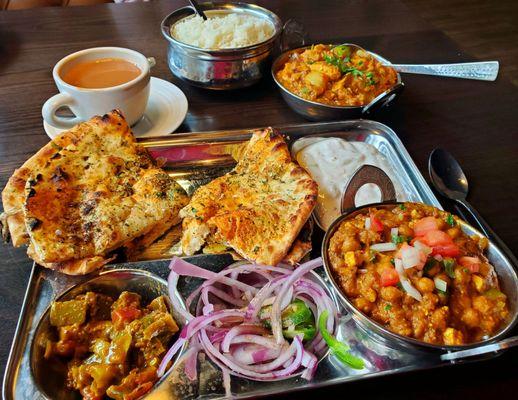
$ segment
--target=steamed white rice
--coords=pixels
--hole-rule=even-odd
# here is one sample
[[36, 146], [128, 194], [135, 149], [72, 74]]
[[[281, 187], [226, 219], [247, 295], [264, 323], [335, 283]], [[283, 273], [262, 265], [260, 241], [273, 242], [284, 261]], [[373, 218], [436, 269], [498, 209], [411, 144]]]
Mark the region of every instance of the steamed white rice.
[[175, 24], [171, 29], [171, 35], [176, 39], [190, 45], [205, 49], [221, 49], [236, 48], [248, 46], [262, 42], [268, 39], [273, 35], [274, 31], [273, 25], [269, 22], [263, 19], [249, 15], [235, 14], [228, 14], [224, 16], [213, 17], [209, 16], [206, 20], [199, 16], [188, 17]]

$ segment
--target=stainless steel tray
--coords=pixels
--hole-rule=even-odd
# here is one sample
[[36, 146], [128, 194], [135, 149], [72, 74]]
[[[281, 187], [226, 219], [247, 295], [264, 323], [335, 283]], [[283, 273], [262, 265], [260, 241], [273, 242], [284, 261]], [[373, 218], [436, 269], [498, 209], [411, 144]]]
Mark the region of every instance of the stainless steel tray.
[[[330, 355], [320, 362], [315, 378], [309, 382], [299, 378], [263, 383], [232, 377], [232, 393], [237, 398], [246, 398], [318, 387], [384, 375], [437, 367], [449, 364], [440, 360], [440, 355], [393, 347], [382, 338], [364, 330], [351, 319], [342, 307], [342, 315], [338, 337], [348, 342], [355, 353], [366, 360], [366, 369], [359, 371], [346, 368]], [[164, 168], [190, 192], [199, 186], [228, 171], [236, 163], [231, 155], [238, 145], [251, 137], [251, 129], [213, 132], [175, 134], [168, 138], [150, 139], [142, 142], [156, 159], [164, 163]], [[3, 396], [4, 400], [21, 399], [47, 399], [36, 385], [30, 369], [30, 350], [34, 332], [40, 318], [53, 300], [65, 291], [90, 277], [67, 277], [34, 264], [23, 304], [3, 382]], [[343, 138], [347, 140], [367, 142], [376, 147], [387, 159], [397, 174], [409, 200], [425, 202], [441, 208], [440, 204], [428, 186], [395, 132], [383, 124], [366, 120], [352, 120], [350, 121], [282, 126], [277, 128], [287, 136], [290, 145], [300, 138], [310, 135]], [[225, 395], [220, 385], [197, 386], [184, 391], [169, 374], [145, 398], [152, 399], [203, 398], [221, 398]], [[167, 260], [112, 264], [105, 269], [133, 268], [145, 270], [162, 278], [167, 278]], [[229, 254], [218, 255], [201, 255], [188, 258], [192, 263], [219, 271], [233, 261]], [[187, 295], [200, 282], [185, 280], [180, 282], [180, 295]], [[162, 246], [154, 258], [169, 258], [168, 248]], [[322, 232], [314, 232], [314, 242], [322, 240]], [[314, 255], [318, 255], [321, 246], [314, 244]], [[322, 268], [318, 273], [325, 279]]]

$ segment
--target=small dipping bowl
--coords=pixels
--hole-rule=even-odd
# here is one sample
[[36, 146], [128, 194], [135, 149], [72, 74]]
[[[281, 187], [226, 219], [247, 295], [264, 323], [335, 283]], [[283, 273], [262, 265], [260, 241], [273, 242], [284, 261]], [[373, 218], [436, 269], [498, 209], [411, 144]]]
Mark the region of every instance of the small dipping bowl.
[[[83, 283], [76, 285], [58, 297], [54, 301], [70, 300], [81, 294], [91, 291], [109, 295], [116, 299], [124, 291], [129, 291], [139, 294], [142, 298], [142, 304], [148, 305], [154, 298], [163, 295], [169, 300], [167, 282], [153, 274], [142, 270], [124, 269], [102, 271], [99, 275]], [[65, 387], [67, 367], [65, 362], [60, 362], [53, 360], [45, 360], [43, 356], [45, 350], [44, 346], [46, 338], [53, 338], [55, 329], [50, 324], [50, 305], [41, 318], [35, 331], [31, 348], [30, 361], [33, 378], [40, 391], [47, 399], [74, 400], [82, 398], [78, 391], [70, 390]], [[172, 308], [171, 304], [168, 300], [171, 313], [180, 329], [186, 323], [182, 315]], [[178, 296], [179, 304], [184, 304], [182, 299]], [[161, 382], [157, 381], [155, 387]]]
[[[359, 118], [389, 104], [400, 94], [404, 87], [400, 74], [397, 72], [397, 82], [393, 87], [380, 94], [367, 105], [357, 106], [337, 106], [325, 104], [305, 99], [290, 91], [279, 82], [276, 77], [276, 73], [284, 67], [294, 54], [300, 54], [312, 46], [306, 46], [287, 51], [278, 56], [272, 65], [271, 72], [273, 79], [279, 88], [282, 96], [290, 108], [307, 119], [313, 121], [319, 121], [338, 120]], [[364, 50], [384, 65], [390, 67], [391, 62], [375, 53]], [[330, 44], [336, 46], [341, 44]]]
[[200, 7], [208, 17], [216, 15], [237, 14], [253, 16], [268, 21], [274, 29], [273, 35], [265, 41], [245, 47], [226, 49], [204, 49], [181, 42], [171, 35], [171, 28], [179, 21], [195, 14], [194, 8], [187, 6], [174, 11], [161, 22], [161, 30], [163, 35], [168, 42], [168, 50], [167, 59], [169, 67], [172, 73], [181, 79], [195, 86], [216, 90], [224, 90], [241, 88], [250, 86], [258, 82], [268, 70], [270, 56], [274, 48], [275, 43], [282, 30], [281, 21], [277, 15], [266, 9], [253, 4], [239, 3], [200, 3]]
[[[432, 344], [392, 332], [360, 311], [346, 295], [336, 278], [330, 262], [328, 252], [331, 238], [338, 229], [341, 223], [360, 214], [367, 214], [370, 208], [385, 208], [392, 209], [403, 202], [386, 202], [366, 205], [354, 209], [343, 214], [334, 221], [326, 232], [322, 245], [322, 254], [325, 270], [328, 278], [347, 310], [351, 313], [354, 320], [363, 328], [380, 336], [388, 345], [408, 350], [444, 352], [469, 349], [495, 342], [503, 338], [510, 332], [517, 322], [518, 318], [518, 279], [517, 274], [511, 262], [500, 249], [490, 242], [486, 254], [489, 261], [494, 267], [503, 293], [507, 296], [509, 311], [508, 319], [496, 334], [484, 340], [464, 345], [442, 345]], [[460, 221], [459, 224], [463, 232], [470, 236], [485, 237], [484, 235], [464, 221]]]

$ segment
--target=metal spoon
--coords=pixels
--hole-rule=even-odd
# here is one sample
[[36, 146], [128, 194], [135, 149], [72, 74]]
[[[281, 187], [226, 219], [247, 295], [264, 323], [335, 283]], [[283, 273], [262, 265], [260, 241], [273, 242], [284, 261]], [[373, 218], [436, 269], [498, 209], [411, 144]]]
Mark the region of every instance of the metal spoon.
[[[444, 196], [461, 204], [471, 215], [478, 224], [482, 233], [502, 251], [516, 267], [518, 264], [517, 260], [505, 244], [489, 226], [476, 210], [466, 201], [469, 186], [466, 176], [457, 160], [447, 151], [436, 147], [431, 153], [429, 159], [429, 174], [435, 189]], [[441, 360], [454, 362], [458, 360], [474, 356], [490, 353], [496, 353], [509, 348], [518, 346], [518, 336], [514, 336], [494, 343], [470, 349], [448, 353], [441, 355]]]
[[[421, 74], [436, 76], [450, 77], [457, 78], [489, 81], [493, 81], [497, 79], [499, 68], [499, 61], [485, 61], [483, 62], [455, 63], [445, 64], [390, 64], [396, 71], [404, 73]], [[342, 45], [357, 49], [365, 50], [358, 45], [346, 43]]]
[[203, 18], [205, 20], [207, 20], [207, 17], [203, 11], [200, 7], [196, 0], [189, 0], [189, 1], [191, 5], [195, 10], [197, 14]]
[[482, 217], [466, 200], [469, 188], [467, 178], [457, 160], [447, 151], [436, 147], [431, 153], [429, 159], [429, 174], [434, 187], [440, 193], [447, 198], [455, 201], [463, 206], [477, 223], [481, 232], [500, 248], [510, 259], [516, 266], [518, 264], [517, 260], [505, 244], [490, 227]]

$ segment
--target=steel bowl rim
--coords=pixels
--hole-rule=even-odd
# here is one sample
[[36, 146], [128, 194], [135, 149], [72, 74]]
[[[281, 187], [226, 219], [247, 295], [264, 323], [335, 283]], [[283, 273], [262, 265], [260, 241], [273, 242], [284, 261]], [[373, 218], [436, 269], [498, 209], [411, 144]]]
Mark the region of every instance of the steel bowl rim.
[[[357, 106], [339, 106], [326, 104], [306, 99], [290, 91], [276, 79], [275, 73], [280, 69], [279, 64], [283, 58], [294, 53], [301, 52], [313, 46], [314, 45], [308, 45], [285, 51], [278, 55], [272, 64], [271, 71], [272, 78], [279, 88], [286, 94], [309, 105], [318, 106], [332, 110], [341, 111], [361, 111], [365, 108], [376, 102], [383, 97], [394, 88], [399, 85], [404, 86], [400, 73], [396, 70], [398, 80], [394, 86], [381, 93], [373, 99], [370, 103]], [[374, 52], [368, 50], [364, 50], [369, 54], [378, 60], [393, 68], [393, 63], [389, 60]], [[336, 46], [341, 45], [338, 43], [329, 43], [330, 46]]]
[[226, 11], [239, 10], [246, 13], [250, 11], [254, 11], [261, 15], [273, 25], [274, 29], [273, 35], [264, 41], [247, 46], [234, 48], [222, 49], [206, 49], [187, 44], [176, 39], [171, 35], [170, 31], [171, 25], [166, 24], [166, 21], [172, 16], [188, 10], [195, 12], [194, 8], [190, 6], [186, 6], [175, 10], [164, 17], [161, 23], [161, 31], [166, 40], [172, 45], [195, 52], [215, 57], [219, 56], [238, 55], [247, 53], [264, 47], [266, 49], [277, 40], [282, 30], [282, 22], [278, 15], [272, 11], [263, 7], [253, 4], [237, 2], [235, 3], [217, 3], [207, 2], [205, 3], [200, 3], [201, 8], [208, 6], [208, 11]]
[[[368, 204], [348, 210], [335, 219], [326, 231], [322, 244], [321, 250], [324, 267], [327, 277], [334, 289], [348, 311], [352, 313], [353, 318], [365, 327], [373, 326], [378, 330], [377, 334], [390, 340], [417, 348], [439, 351], [450, 351], [465, 350], [481, 346], [492, 343], [506, 336], [514, 327], [518, 321], [518, 307], [515, 309], [513, 314], [505, 327], [500, 330], [497, 334], [484, 340], [463, 345], [438, 345], [429, 343], [416, 339], [404, 336], [391, 331], [356, 308], [352, 302], [350, 301], [334, 278], [334, 274], [331, 268], [328, 253], [329, 243], [331, 238], [343, 221], [362, 213], [369, 208], [387, 208], [411, 202], [387, 201]], [[518, 287], [518, 277], [516, 271], [508, 257], [493, 242], [489, 241], [490, 244], [501, 253], [506, 262], [510, 267], [512, 278]], [[481, 232], [461, 219], [461, 226], [469, 227], [476, 235], [485, 237]], [[422, 204], [417, 202], [413, 203]]]
[[[29, 349], [29, 364], [30, 373], [35, 384], [38, 388], [41, 396], [46, 400], [50, 400], [47, 393], [41, 389], [35, 377], [33, 365], [33, 355], [37, 345], [35, 336], [44, 320], [45, 317], [50, 318], [50, 310], [53, 302], [58, 301], [72, 292], [80, 286], [84, 286], [105, 275], [120, 273], [129, 273], [156, 280], [161, 284], [168, 288], [168, 282], [159, 276], [149, 271], [140, 269], [128, 268], [123, 268], [119, 269], [110, 269], [98, 271], [96, 274], [89, 275], [87, 280], [76, 283], [52, 299], [52, 300], [42, 313], [33, 332]], [[178, 354], [174, 357], [172, 366], [176, 365], [187, 346], [186, 342], [181, 348]], [[170, 370], [153, 384], [153, 388], [158, 387], [169, 375]], [[180, 294], [178, 292], [176, 296], [182, 307], [186, 310], [185, 302]], [[172, 308], [171, 300], [169, 299], [169, 295], [167, 295], [168, 305]], [[175, 320], [180, 328], [185, 324]]]

